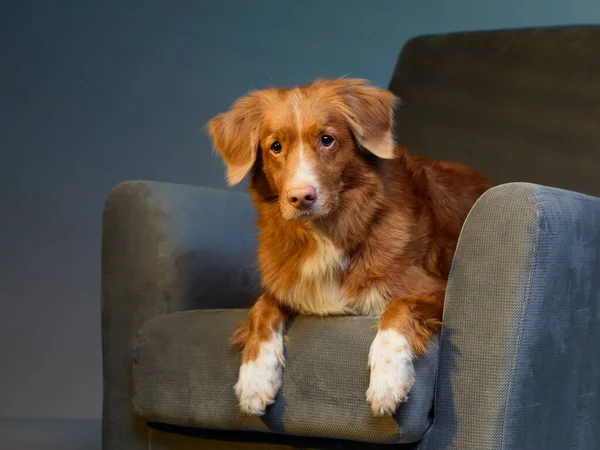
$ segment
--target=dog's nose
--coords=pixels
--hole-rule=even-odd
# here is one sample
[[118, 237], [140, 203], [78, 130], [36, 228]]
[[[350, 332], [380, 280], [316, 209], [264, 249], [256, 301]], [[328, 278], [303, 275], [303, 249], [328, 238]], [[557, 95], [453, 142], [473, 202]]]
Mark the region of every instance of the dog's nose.
[[305, 187], [293, 188], [288, 191], [288, 200], [295, 208], [303, 210], [311, 207], [315, 202], [317, 198], [317, 194], [315, 188], [308, 186], [303, 186]]

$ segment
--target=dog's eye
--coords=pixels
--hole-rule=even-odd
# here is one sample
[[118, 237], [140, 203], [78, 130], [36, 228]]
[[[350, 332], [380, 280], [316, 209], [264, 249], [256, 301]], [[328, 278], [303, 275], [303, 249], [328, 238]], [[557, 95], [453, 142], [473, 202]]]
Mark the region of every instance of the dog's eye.
[[278, 154], [281, 152], [282, 148], [280, 142], [276, 141], [271, 145], [271, 147], [270, 148], [273, 153]]
[[324, 147], [328, 147], [332, 145], [334, 141], [334, 139], [332, 136], [328, 135], [323, 135], [321, 138], [321, 142]]

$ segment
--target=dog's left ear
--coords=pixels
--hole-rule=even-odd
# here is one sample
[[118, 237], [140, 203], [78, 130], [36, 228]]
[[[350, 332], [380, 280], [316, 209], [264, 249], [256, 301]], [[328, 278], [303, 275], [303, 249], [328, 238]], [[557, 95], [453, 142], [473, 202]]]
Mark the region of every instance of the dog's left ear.
[[260, 92], [253, 92], [237, 100], [228, 112], [219, 115], [211, 119], [208, 124], [208, 131], [215, 147], [223, 158], [227, 168], [227, 182], [229, 186], [237, 185], [251, 170], [256, 160], [259, 143], [260, 124], [262, 119], [261, 113]]
[[360, 145], [366, 150], [381, 158], [388, 159], [394, 158], [394, 141], [392, 133], [393, 114], [397, 99], [390, 91], [370, 85], [368, 81], [363, 79], [341, 79], [335, 80], [341, 94], [346, 107], [345, 115]]

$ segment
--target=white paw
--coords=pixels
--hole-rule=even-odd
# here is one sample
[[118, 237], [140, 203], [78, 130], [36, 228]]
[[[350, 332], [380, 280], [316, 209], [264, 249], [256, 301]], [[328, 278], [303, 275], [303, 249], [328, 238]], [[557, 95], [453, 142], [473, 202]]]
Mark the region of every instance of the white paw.
[[239, 403], [240, 409], [243, 413], [251, 415], [263, 415], [267, 406], [274, 403], [275, 397], [281, 386], [282, 382], [283, 356], [283, 337], [281, 333], [273, 332], [272, 338], [268, 341], [262, 342], [259, 348], [258, 356], [255, 360], [244, 363], [240, 368], [238, 381], [234, 387]]
[[414, 376], [413, 357], [409, 343], [403, 335], [393, 330], [385, 330], [378, 332], [372, 344], [369, 355], [370, 377], [370, 384], [366, 394], [367, 400], [373, 412], [377, 416], [392, 415], [401, 403], [406, 401], [407, 395], [414, 383]]

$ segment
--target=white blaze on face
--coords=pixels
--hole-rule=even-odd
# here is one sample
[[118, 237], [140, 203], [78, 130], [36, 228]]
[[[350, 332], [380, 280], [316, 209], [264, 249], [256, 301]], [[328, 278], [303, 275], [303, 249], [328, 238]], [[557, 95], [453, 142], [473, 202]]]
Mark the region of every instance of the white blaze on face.
[[298, 164], [294, 173], [289, 182], [288, 189], [299, 187], [312, 186], [318, 192], [319, 188], [315, 173], [313, 169], [307, 161], [302, 136], [302, 114], [299, 105], [299, 95], [298, 91], [294, 91], [292, 99], [292, 107], [294, 115], [294, 120], [297, 131], [297, 138], [298, 146], [297, 150], [298, 154]]

